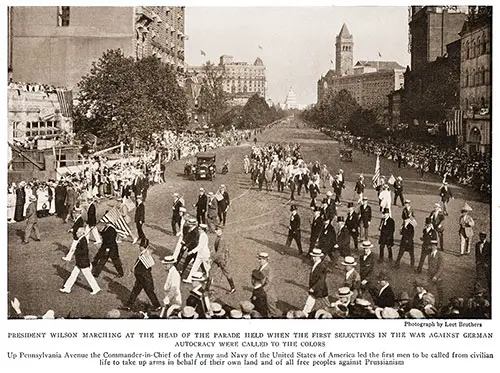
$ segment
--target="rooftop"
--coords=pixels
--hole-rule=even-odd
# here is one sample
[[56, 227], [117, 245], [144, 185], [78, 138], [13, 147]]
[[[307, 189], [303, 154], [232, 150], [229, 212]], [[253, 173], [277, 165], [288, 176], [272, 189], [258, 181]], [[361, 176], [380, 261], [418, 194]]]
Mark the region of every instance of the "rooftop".
[[361, 67], [359, 66], [368, 67], [373, 67], [375, 68], [379, 71], [392, 70], [401, 69], [405, 69], [405, 68], [395, 61], [358, 61], [355, 65], [354, 67]]

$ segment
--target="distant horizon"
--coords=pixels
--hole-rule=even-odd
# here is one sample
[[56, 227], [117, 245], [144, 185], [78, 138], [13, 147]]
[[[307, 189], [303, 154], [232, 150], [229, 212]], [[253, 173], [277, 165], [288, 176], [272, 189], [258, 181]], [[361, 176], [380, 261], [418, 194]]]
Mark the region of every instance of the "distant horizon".
[[[274, 103], [283, 105], [289, 89], [292, 87], [297, 96], [297, 103], [301, 108], [316, 103], [316, 82], [330, 70], [335, 68], [335, 38], [345, 22], [354, 39], [353, 66], [359, 61], [394, 61], [405, 67], [409, 64], [407, 10], [407, 6], [391, 7], [364, 7], [360, 6], [342, 7], [186, 7], [186, 33], [189, 37], [185, 44], [186, 54], [186, 61], [188, 68], [200, 66], [209, 61], [218, 65], [220, 55], [232, 55], [237, 62], [246, 62], [251, 65], [260, 57], [266, 67], [266, 76], [268, 88], [268, 96]], [[210, 20], [210, 27], [207, 32], [206, 20]]]

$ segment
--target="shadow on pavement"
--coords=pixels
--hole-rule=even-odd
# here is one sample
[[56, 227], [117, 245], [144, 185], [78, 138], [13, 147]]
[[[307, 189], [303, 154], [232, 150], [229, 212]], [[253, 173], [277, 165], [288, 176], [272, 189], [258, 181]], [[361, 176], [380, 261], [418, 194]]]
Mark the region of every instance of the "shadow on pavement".
[[280, 254], [281, 254], [286, 247], [284, 245], [271, 241], [264, 239], [259, 239], [251, 237], [245, 237], [245, 238], [253, 241], [269, 248]]

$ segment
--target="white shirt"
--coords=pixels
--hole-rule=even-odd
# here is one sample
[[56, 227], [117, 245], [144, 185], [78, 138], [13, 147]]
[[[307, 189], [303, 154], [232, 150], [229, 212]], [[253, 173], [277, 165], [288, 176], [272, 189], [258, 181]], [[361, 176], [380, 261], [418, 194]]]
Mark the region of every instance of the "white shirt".
[[350, 269], [347, 273], [346, 271], [345, 278], [348, 279], [350, 275], [354, 272], [354, 268]]
[[[181, 295], [180, 288], [180, 283], [181, 279], [180, 275], [174, 265], [168, 270], [166, 281], [164, 287], [166, 294], [164, 302], [166, 304], [174, 303], [175, 304], [182, 305]], [[168, 299], [168, 303], [167, 302]]]
[[312, 267], [311, 272], [315, 271], [314, 270], [321, 261], [318, 261], [314, 263]]
[[379, 292], [379, 297], [385, 289], [389, 286], [389, 283], [385, 283], [387, 284], [385, 285], [381, 288]]

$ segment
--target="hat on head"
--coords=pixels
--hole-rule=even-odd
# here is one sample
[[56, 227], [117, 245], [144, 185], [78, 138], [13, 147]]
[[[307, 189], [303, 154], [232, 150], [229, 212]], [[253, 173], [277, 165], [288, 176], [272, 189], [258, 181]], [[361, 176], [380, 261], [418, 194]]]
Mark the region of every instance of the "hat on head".
[[349, 287], [342, 287], [338, 289], [337, 296], [342, 297], [349, 296], [353, 294], [350, 289]]
[[363, 241], [361, 245], [363, 249], [369, 248], [373, 248], [374, 245], [369, 241]]
[[310, 253], [311, 256], [316, 257], [320, 257], [324, 256], [324, 255], [320, 249], [313, 249]]
[[36, 196], [32, 195], [29, 197], [29, 201], [31, 202], [36, 201]]
[[268, 259], [269, 257], [268, 253], [264, 252], [262, 252], [258, 254], [257, 257], [259, 259]]
[[179, 210], [179, 212], [187, 212], [186, 208], [182, 207], [180, 207]]
[[179, 193], [175, 192], [174, 194], [173, 192], [173, 197], [178, 197], [179, 195]]
[[480, 237], [487, 237], [487, 233], [483, 231], [482, 230], [479, 234]]
[[186, 319], [197, 319], [198, 317], [198, 315], [193, 307], [189, 306], [187, 306], [183, 308], [180, 315], [181, 315], [181, 318]]
[[366, 196], [361, 199], [364, 201], [368, 201], [368, 198]]
[[206, 280], [202, 272], [195, 272], [192, 276], [192, 280], [201, 282]]
[[411, 200], [407, 199], [405, 200], [405, 204], [410, 204], [411, 202]]
[[175, 264], [177, 262], [174, 256], [165, 256], [161, 261], [162, 264]]
[[353, 202], [348, 202], [347, 207], [349, 208], [354, 207], [354, 206]]
[[441, 208], [441, 207], [440, 203], [434, 203], [434, 207], [437, 208]]
[[327, 311], [322, 309], [318, 309], [315, 314], [314, 317], [316, 319], [329, 319], [333, 318], [332, 314], [331, 313]]
[[407, 292], [405, 291], [401, 291], [398, 295], [396, 299], [396, 301], [406, 301], [410, 300], [410, 298]]
[[226, 313], [225, 311], [219, 303], [213, 302], [211, 305], [212, 311], [214, 316], [221, 317], [225, 315]]
[[215, 194], [213, 192], [209, 192], [208, 194], [209, 196], [213, 196]]
[[138, 195], [137, 194], [136, 199], [141, 199], [142, 200], [143, 199], [142, 195]]
[[375, 311], [375, 315], [380, 319], [399, 319], [400, 317], [398, 312], [394, 308], [388, 307], [384, 307], [386, 308], [376, 308]]
[[326, 195], [330, 197], [334, 195], [333, 194], [331, 191], [327, 191]]
[[431, 224], [432, 223], [432, 219], [430, 217], [426, 217], [425, 222], [425, 224]]
[[436, 317], [436, 316], [438, 312], [434, 305], [432, 304], [428, 304], [424, 306], [424, 314], [428, 317], [426, 318], [431, 318]]
[[195, 218], [191, 218], [187, 220], [187, 223], [190, 225], [195, 225], [197, 224], [197, 220]]
[[436, 245], [437, 246], [438, 245], [438, 241], [434, 239], [433, 238], [430, 242], [431, 245]]
[[176, 304], [172, 304], [167, 310], [165, 314], [166, 318], [169, 318], [175, 313], [173, 312], [177, 313], [181, 310], [181, 306]]
[[398, 176], [397, 179], [401, 181], [402, 180], [403, 180], [401, 176]]
[[221, 184], [220, 186], [221, 188], [225, 188], [227, 187], [223, 184]]
[[419, 309], [413, 308], [406, 313], [406, 318], [411, 319], [425, 319], [425, 317], [423, 313]]
[[360, 174], [359, 177], [359, 179], [364, 179], [364, 178], [363, 174]]
[[464, 205], [461, 209], [461, 211], [472, 211], [472, 208], [466, 203], [464, 203]]
[[371, 305], [370, 301], [367, 300], [362, 298], [356, 298], [355, 304], [367, 308], [365, 307], [370, 307]]
[[242, 319], [243, 317], [242, 311], [234, 309], [230, 311], [230, 318], [233, 319]]
[[340, 216], [337, 217], [337, 222], [344, 222], [344, 217]]
[[244, 301], [240, 302], [240, 308], [242, 312], [243, 313], [248, 314], [256, 307], [249, 301]]
[[113, 309], [109, 311], [108, 311], [106, 315], [106, 318], [109, 319], [119, 319], [121, 316], [121, 312], [117, 309]]
[[295, 205], [291, 205], [290, 210], [290, 211], [294, 211], [297, 210], [297, 206]]
[[208, 227], [208, 225], [204, 223], [200, 223], [202, 224], [199, 224], [199, 227], [203, 229], [207, 229]]
[[260, 270], [256, 269], [255, 268], [252, 272], [252, 279], [259, 281], [260, 281], [264, 280], [265, 276], [264, 275]]
[[346, 256], [341, 264], [346, 266], [348, 265], [353, 266], [357, 265], [357, 264], [354, 257], [350, 256]]
[[383, 210], [383, 214], [390, 213], [390, 212], [389, 208], [384, 208]]

